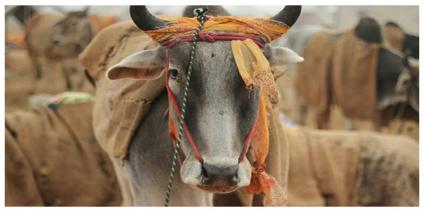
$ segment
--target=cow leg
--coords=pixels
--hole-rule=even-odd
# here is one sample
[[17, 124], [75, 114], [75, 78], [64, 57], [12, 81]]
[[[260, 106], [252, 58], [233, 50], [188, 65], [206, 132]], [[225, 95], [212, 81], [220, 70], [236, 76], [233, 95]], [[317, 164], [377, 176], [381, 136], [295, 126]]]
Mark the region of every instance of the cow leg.
[[72, 89], [71, 76], [72, 72], [72, 68], [68, 68], [68, 67], [62, 65], [61, 68], [65, 81], [66, 85], [66, 90], [70, 90]]
[[36, 75], [36, 79], [38, 80], [41, 79], [42, 75], [42, 71], [40, 66], [41, 65], [37, 64], [35, 66]]
[[35, 77], [37, 80], [41, 79], [42, 75], [42, 71], [41, 64], [38, 57], [31, 55], [31, 53], [29, 53], [30, 55], [30, 59], [32, 63], [34, 68], [35, 68]]
[[316, 111], [315, 113], [315, 117], [318, 129], [329, 129], [330, 115], [330, 108], [328, 107], [324, 109], [326, 110], [320, 111]]
[[304, 105], [305, 104], [300, 104], [299, 109], [299, 124], [302, 125], [306, 125], [306, 121], [308, 112], [308, 106]]
[[345, 129], [350, 130], [356, 130], [357, 128], [357, 127], [354, 120], [345, 117]]

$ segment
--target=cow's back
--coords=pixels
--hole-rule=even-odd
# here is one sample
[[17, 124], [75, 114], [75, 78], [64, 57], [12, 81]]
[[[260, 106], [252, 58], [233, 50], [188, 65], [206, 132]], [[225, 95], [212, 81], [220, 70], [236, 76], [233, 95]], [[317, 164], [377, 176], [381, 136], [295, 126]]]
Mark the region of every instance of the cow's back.
[[374, 205], [418, 205], [418, 144], [413, 140], [403, 136], [397, 136], [365, 131], [357, 131], [315, 130], [303, 128], [288, 128], [287, 133], [290, 143], [289, 194], [289, 205], [317, 206], [332, 205], [361, 205], [365, 206]]
[[418, 206], [419, 184], [419, 146], [417, 142], [412, 139], [402, 136], [373, 133], [369, 132], [361, 135], [360, 167], [359, 168], [356, 196], [356, 201], [358, 205], [377, 205], [400, 206]]

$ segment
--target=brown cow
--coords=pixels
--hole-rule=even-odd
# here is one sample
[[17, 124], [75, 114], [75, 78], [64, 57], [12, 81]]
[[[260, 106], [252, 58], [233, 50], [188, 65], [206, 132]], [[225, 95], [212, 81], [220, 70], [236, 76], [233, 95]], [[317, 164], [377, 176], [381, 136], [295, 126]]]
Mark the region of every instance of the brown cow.
[[[42, 72], [52, 68], [57, 64], [62, 71], [67, 85], [66, 84], [67, 89], [72, 89], [71, 79], [71, 75], [75, 73], [83, 76], [82, 66], [78, 64], [77, 59], [78, 54], [81, 52], [90, 41], [93, 36], [93, 31], [90, 23], [87, 17], [87, 9], [83, 11], [73, 12], [62, 15], [41, 14], [33, 16], [26, 24], [26, 34], [25, 39], [30, 57], [36, 68], [36, 78], [39, 79], [42, 77]], [[76, 85], [77, 88], [82, 85]]]

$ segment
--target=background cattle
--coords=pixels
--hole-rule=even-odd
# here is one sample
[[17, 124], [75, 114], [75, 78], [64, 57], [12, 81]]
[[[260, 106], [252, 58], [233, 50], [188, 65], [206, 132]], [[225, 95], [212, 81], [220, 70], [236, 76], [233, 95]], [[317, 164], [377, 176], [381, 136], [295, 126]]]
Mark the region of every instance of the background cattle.
[[122, 201], [121, 192], [115, 175], [113, 166], [108, 157], [99, 146], [95, 138], [91, 122], [92, 102], [86, 101], [72, 104], [50, 104], [50, 108], [45, 104], [36, 106], [34, 109], [17, 111], [6, 114], [6, 136], [5, 143], [6, 147], [5, 180], [5, 206], [119, 206]]
[[[47, 73], [54, 71], [52, 66], [58, 63], [66, 81], [66, 89], [77, 89], [81, 87], [81, 85], [76, 85], [72, 86], [71, 81], [71, 74], [77, 74], [81, 76], [83, 72], [81, 67], [76, 60], [79, 53], [82, 51], [92, 38], [94, 33], [87, 17], [87, 9], [83, 11], [71, 12], [65, 15], [36, 15], [30, 18], [26, 23], [25, 39], [27, 49], [36, 69], [36, 78], [41, 79], [43, 70]], [[82, 80], [78, 80], [80, 83]]]
[[[414, 83], [417, 79], [416, 75], [412, 76], [411, 67], [407, 65], [407, 57], [403, 54], [382, 45], [384, 37], [377, 22], [369, 18], [363, 18], [355, 28], [356, 36], [363, 41], [365, 46], [369, 43], [370, 49], [373, 43], [381, 46], [378, 51], [377, 63], [370, 68], [365, 66], [353, 68], [345, 62], [342, 75], [336, 73], [334, 65], [340, 61], [352, 59], [348, 54], [344, 54], [342, 50], [333, 56], [332, 48], [337, 48], [339, 40], [344, 39], [346, 31], [331, 30], [318, 26], [306, 26], [289, 33], [283, 41], [284, 45], [293, 46], [296, 51], [302, 52], [304, 57], [310, 57], [308, 60], [296, 67], [291, 67], [296, 77], [296, 91], [292, 91], [280, 81], [281, 92], [289, 95], [290, 99], [301, 104], [299, 105], [292, 103], [291, 108], [296, 108], [292, 111], [294, 116], [302, 125], [306, 123], [308, 111], [315, 114], [315, 126], [322, 128], [328, 128], [330, 123], [330, 117], [335, 107], [331, 105], [337, 105], [336, 109], [342, 112], [344, 117], [353, 120], [370, 120], [374, 123], [369, 127], [377, 129], [391, 125], [394, 120], [402, 122], [410, 120], [417, 123], [418, 119], [418, 108], [414, 102], [418, 102], [418, 96], [411, 93], [418, 93], [418, 84]], [[400, 79], [401, 72], [409, 75], [408, 89], [409, 93], [397, 91], [396, 85]], [[344, 89], [355, 91], [364, 90], [347, 96], [343, 101], [339, 93]], [[349, 72], [352, 77], [356, 72], [356, 76], [372, 74], [364, 81], [355, 81], [349, 77]], [[347, 128], [360, 128], [359, 124], [345, 126]], [[360, 53], [359, 49], [360, 43], [352, 56]], [[398, 127], [392, 131], [398, 132], [402, 127]], [[349, 104], [354, 105], [349, 109], [345, 107]], [[417, 134], [413, 132], [412, 137], [417, 138]], [[368, 86], [366, 92], [363, 86]], [[349, 121], [348, 123], [356, 123], [356, 121]], [[361, 65], [366, 61], [362, 60]], [[339, 122], [339, 125], [346, 125]], [[347, 87], [351, 85], [357, 87]], [[339, 78], [344, 75], [344, 78]]]
[[53, 95], [56, 93], [69, 90], [91, 92], [93, 91], [92, 87], [86, 79], [83, 68], [77, 59], [78, 55], [91, 39], [94, 34], [112, 23], [116, 22], [117, 18], [113, 16], [108, 16], [88, 15], [88, 7], [80, 11], [72, 10], [64, 10], [60, 7], [10, 6], [6, 15], [7, 24], [6, 45], [6, 78], [6, 91], [7, 89], [6, 99], [7, 111], [27, 108], [28, 97], [34, 94], [41, 93]]

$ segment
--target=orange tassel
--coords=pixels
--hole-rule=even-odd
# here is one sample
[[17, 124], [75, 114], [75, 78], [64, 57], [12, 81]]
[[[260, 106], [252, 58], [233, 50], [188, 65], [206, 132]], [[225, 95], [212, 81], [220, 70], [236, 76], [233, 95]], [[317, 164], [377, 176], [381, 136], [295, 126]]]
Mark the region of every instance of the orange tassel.
[[251, 182], [249, 186], [244, 187], [244, 191], [248, 193], [253, 194], [264, 193], [264, 200], [263, 202], [264, 206], [284, 206], [288, 204], [287, 195], [285, 191], [279, 184], [274, 177], [271, 176], [266, 173], [266, 166], [265, 161], [268, 154], [269, 148], [269, 137], [268, 124], [266, 116], [266, 97], [263, 95], [261, 95], [259, 105], [258, 122], [254, 134], [252, 138], [252, 146], [255, 156], [256, 160], [253, 164], [252, 174], [251, 178]]

